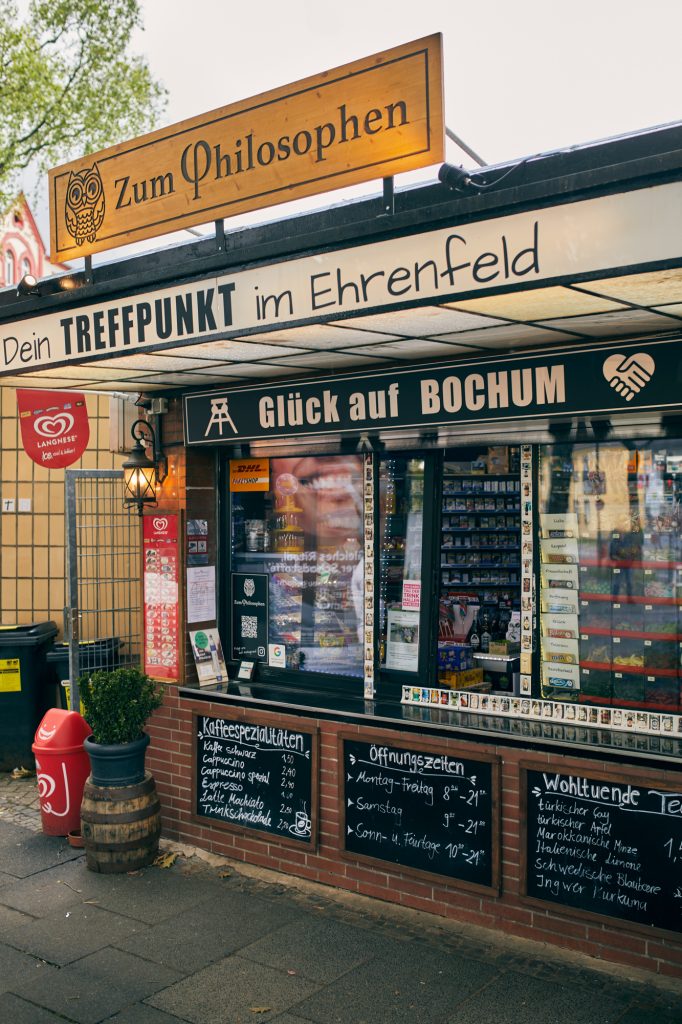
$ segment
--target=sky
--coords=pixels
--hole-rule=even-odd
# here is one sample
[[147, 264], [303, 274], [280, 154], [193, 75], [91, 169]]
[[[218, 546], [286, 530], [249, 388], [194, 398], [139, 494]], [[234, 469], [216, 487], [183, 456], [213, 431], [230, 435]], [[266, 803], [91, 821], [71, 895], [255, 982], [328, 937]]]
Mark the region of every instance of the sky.
[[[144, 29], [135, 35], [133, 49], [146, 55], [153, 73], [168, 88], [168, 103], [161, 124], [173, 123], [438, 31], [443, 34], [446, 125], [490, 165], [682, 119], [682, 82], [679, 59], [682, 19], [681, 0], [570, 0], [394, 0], [390, 4], [381, 0], [246, 0], [141, 0]], [[226, 222], [226, 228], [249, 222], [274, 219], [314, 205], [328, 205], [350, 195], [377, 193], [381, 183], [372, 183], [350, 192], [331, 192], [318, 199], [289, 204]], [[436, 181], [437, 167], [397, 177], [396, 187], [416, 181]], [[475, 165], [449, 142], [445, 157], [455, 164]], [[46, 223], [40, 202], [41, 230]]]
[[236, 4], [223, 0], [142, 0], [145, 30], [135, 40], [170, 93], [167, 120], [176, 121], [435, 32], [443, 32], [446, 124], [490, 163], [678, 120], [682, 115], [682, 87], [679, 67], [682, 9], [680, 0], [563, 0], [392, 0], [342, 0], [337, 4], [322, 0], [253, 0]]

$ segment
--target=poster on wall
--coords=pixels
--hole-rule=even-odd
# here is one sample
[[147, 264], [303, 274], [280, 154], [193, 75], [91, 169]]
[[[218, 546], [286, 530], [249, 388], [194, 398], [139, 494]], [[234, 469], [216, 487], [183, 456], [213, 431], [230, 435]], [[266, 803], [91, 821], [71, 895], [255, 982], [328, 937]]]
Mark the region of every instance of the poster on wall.
[[386, 668], [391, 669], [397, 669], [414, 672], [418, 671], [419, 643], [419, 611], [407, 611], [389, 610], [387, 614]]
[[204, 519], [188, 519], [186, 526], [186, 538], [187, 544], [186, 557], [188, 566], [199, 566], [208, 564], [208, 521]]
[[190, 638], [199, 684], [204, 686], [228, 681], [228, 673], [221, 641], [217, 629], [190, 631]]
[[268, 659], [268, 574], [231, 573], [232, 609], [232, 659], [264, 662]]
[[215, 620], [216, 616], [216, 599], [215, 566], [189, 566], [186, 571], [187, 585], [187, 622], [197, 623]]
[[144, 628], [144, 671], [153, 678], [168, 681], [178, 681], [180, 677], [179, 596], [179, 580], [180, 568], [178, 514], [150, 514], [143, 518], [143, 544]]
[[421, 604], [421, 580], [403, 580], [402, 589], [402, 611], [419, 611]]

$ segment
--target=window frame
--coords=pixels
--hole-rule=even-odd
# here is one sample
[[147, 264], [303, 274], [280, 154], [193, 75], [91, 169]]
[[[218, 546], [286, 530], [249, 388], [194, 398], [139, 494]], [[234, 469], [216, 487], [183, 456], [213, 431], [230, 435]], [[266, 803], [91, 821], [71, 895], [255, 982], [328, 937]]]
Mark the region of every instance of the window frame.
[[[438, 450], [422, 450], [409, 449], [404, 452], [391, 452], [390, 457], [423, 458], [425, 463], [424, 491], [425, 500], [431, 486], [434, 500], [424, 502], [422, 540], [422, 598], [420, 613], [419, 668], [415, 673], [381, 667], [379, 663], [378, 614], [374, 618], [374, 659], [375, 699], [399, 699], [402, 685], [434, 685], [437, 648], [437, 617], [433, 610], [437, 604], [439, 516], [441, 500], [440, 468], [443, 454]], [[229, 452], [221, 452], [218, 469], [220, 549], [222, 553], [218, 561], [219, 585], [219, 631], [225, 639], [224, 647], [229, 665], [233, 667], [239, 662], [233, 658], [231, 587], [232, 573], [236, 571], [232, 548], [232, 517], [234, 498], [229, 488], [229, 461], [235, 456]], [[314, 690], [355, 700], [362, 699], [364, 688], [363, 677], [293, 669], [272, 668], [265, 662], [258, 662], [257, 681], [290, 690]], [[379, 589], [379, 538], [378, 521], [379, 461], [384, 453], [374, 453], [373, 481], [375, 502], [374, 559], [374, 601], [377, 608]], [[315, 457], [343, 458], [343, 452], [326, 452]], [[303, 448], [296, 450], [304, 456], [307, 451]]]
[[375, 619], [375, 683], [377, 699], [399, 697], [403, 686], [435, 686], [438, 620], [434, 610], [438, 605], [438, 591], [440, 580], [440, 518], [442, 499], [442, 451], [434, 449], [424, 451], [410, 449], [376, 454], [375, 461], [375, 568], [374, 580], [375, 608], [379, 606], [380, 545], [379, 461], [396, 458], [424, 460], [424, 488], [421, 565], [421, 605], [419, 611], [419, 651], [417, 672], [382, 667], [379, 656], [379, 615]]

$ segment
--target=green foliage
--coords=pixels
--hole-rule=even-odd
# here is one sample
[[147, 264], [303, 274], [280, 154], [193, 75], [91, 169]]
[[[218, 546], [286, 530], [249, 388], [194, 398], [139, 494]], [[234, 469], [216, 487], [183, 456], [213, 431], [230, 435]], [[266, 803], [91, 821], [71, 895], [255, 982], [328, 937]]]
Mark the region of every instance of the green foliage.
[[132, 32], [141, 26], [139, 0], [31, 0], [25, 20], [21, 21], [15, 0], [0, 0], [0, 204], [15, 193], [17, 174], [34, 162], [41, 171], [66, 159], [79, 157], [151, 129], [165, 103], [165, 89], [152, 78], [146, 60], [130, 52]]
[[79, 682], [85, 718], [93, 731], [93, 741], [102, 744], [115, 744], [131, 742], [140, 738], [145, 723], [151, 713], [162, 704], [163, 688], [137, 668], [121, 668], [113, 670], [98, 670], [82, 677]]

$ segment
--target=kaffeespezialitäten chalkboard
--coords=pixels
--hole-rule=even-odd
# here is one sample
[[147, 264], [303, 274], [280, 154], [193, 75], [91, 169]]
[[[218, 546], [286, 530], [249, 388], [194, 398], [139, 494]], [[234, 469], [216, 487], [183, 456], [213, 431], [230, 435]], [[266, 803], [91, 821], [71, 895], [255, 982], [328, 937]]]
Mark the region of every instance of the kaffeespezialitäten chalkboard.
[[195, 818], [209, 818], [225, 828], [248, 829], [277, 836], [283, 841], [315, 848], [317, 828], [318, 756], [317, 730], [313, 729], [291, 728], [284, 722], [277, 724], [201, 715], [194, 715], [195, 750]]
[[344, 733], [340, 736], [339, 761], [343, 768], [340, 817], [344, 855], [376, 860], [414, 872], [455, 879], [465, 886], [488, 891], [499, 887], [499, 760], [491, 755], [463, 756], [458, 748], [435, 746], [432, 741], [387, 743], [381, 734], [375, 732], [366, 741]]
[[682, 932], [682, 787], [638, 782], [636, 777], [605, 773], [599, 777], [554, 772], [546, 766], [523, 765], [522, 792], [525, 796], [527, 816], [526, 853], [526, 896], [581, 910], [587, 913], [619, 918], [641, 925]]

